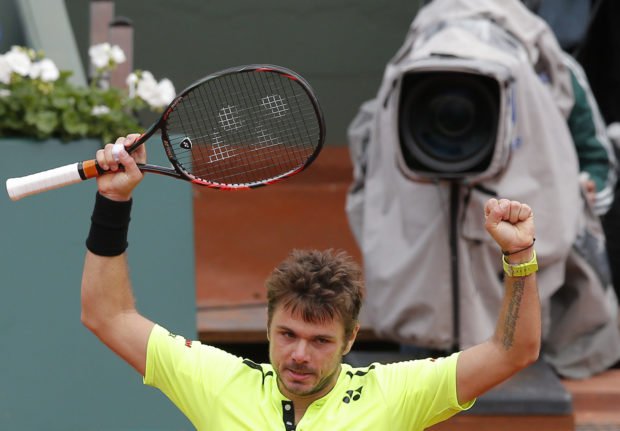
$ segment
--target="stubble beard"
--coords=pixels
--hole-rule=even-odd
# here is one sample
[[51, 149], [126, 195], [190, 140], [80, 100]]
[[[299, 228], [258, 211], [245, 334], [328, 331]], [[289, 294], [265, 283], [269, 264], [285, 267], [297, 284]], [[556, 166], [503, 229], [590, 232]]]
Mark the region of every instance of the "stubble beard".
[[[309, 389], [305, 390], [301, 390], [297, 388], [289, 386], [285, 382], [281, 377], [279, 372], [277, 372], [277, 378], [280, 385], [282, 387], [288, 392], [296, 396], [301, 396], [305, 397], [314, 395], [319, 393], [329, 386], [330, 384], [335, 383], [341, 367], [341, 363], [338, 364], [331, 373], [322, 379], [315, 385]], [[292, 367], [288, 367], [296, 371], [305, 371], [302, 369], [297, 369]], [[297, 386], [294, 382], [293, 386]]]

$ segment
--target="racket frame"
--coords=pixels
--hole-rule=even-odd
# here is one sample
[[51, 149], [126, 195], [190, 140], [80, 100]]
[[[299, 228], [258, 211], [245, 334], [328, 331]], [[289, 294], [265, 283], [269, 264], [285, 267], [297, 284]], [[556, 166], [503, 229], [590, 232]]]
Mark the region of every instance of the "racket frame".
[[[323, 146], [326, 132], [324, 117], [317, 98], [309, 83], [300, 75], [290, 69], [280, 66], [268, 64], [252, 64], [228, 68], [209, 75], [193, 83], [178, 94], [165, 110], [158, 120], [130, 146], [126, 149], [130, 153], [145, 142], [159, 130], [166, 155], [174, 168], [170, 168], [149, 164], [137, 164], [141, 171], [164, 175], [188, 181], [194, 184], [211, 188], [230, 190], [255, 188], [275, 183], [299, 173], [309, 166], [317, 157]], [[297, 82], [307, 95], [311, 103], [319, 125], [319, 133], [318, 142], [312, 154], [300, 165], [275, 177], [250, 183], [233, 184], [210, 181], [197, 177], [182, 167], [174, 154], [166, 128], [166, 120], [185, 96], [208, 81], [227, 75], [239, 73], [275, 73]]]

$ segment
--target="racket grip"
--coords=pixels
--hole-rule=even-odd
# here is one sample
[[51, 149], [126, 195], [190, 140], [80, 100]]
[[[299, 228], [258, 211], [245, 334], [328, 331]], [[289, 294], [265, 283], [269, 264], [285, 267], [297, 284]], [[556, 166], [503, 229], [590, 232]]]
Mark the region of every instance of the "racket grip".
[[6, 181], [6, 186], [8, 194], [11, 200], [16, 201], [24, 197], [36, 194], [77, 183], [87, 179], [99, 176], [102, 172], [94, 160], [71, 164], [26, 176], [17, 178], [11, 178]]

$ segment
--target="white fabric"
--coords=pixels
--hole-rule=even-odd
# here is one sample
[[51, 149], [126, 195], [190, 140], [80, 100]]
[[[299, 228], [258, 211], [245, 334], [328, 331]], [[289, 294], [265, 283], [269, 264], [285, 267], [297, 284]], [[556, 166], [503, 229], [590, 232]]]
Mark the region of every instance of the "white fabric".
[[[544, 22], [533, 15], [518, 0], [436, 0], [418, 12], [403, 46], [388, 64], [376, 98], [364, 104], [348, 130], [355, 178], [347, 200], [349, 222], [363, 254], [367, 287], [366, 313], [378, 335], [400, 342], [431, 348], [451, 349], [457, 341], [460, 349], [488, 340], [494, 330], [503, 292], [500, 250], [484, 229], [483, 205], [490, 196], [485, 190], [495, 192], [497, 196], [527, 202], [534, 210], [537, 233], [536, 247], [540, 268], [538, 280], [543, 310], [543, 330], [550, 361], [560, 373], [570, 376], [582, 376], [601, 371], [620, 357], [620, 335], [608, 327], [617, 318], [612, 306], [590, 308], [587, 320], [577, 315], [565, 316], [559, 328], [551, 318], [552, 297], [566, 283], [567, 261], [574, 243], [586, 224], [575, 149], [566, 122], [572, 103], [571, 81], [556, 40]], [[508, 67], [512, 74], [517, 119], [511, 136], [498, 143], [496, 151], [507, 151], [498, 175], [471, 180], [460, 187], [458, 225], [460, 340], [455, 340], [452, 321], [453, 316], [449, 234], [450, 218], [450, 184], [446, 182], [417, 182], [405, 177], [397, 166], [399, 157], [397, 124], [400, 80], [405, 73], [428, 56], [439, 53], [460, 58], [478, 58]], [[522, 45], [511, 53], [484, 30], [468, 31], [469, 19], [490, 18], [511, 33]], [[572, 345], [585, 345], [584, 334], [595, 334], [605, 327], [606, 336], [598, 341], [606, 346], [601, 350], [594, 344], [567, 360], [561, 355]], [[584, 295], [601, 296], [606, 286], [585, 281]], [[428, 32], [442, 21], [466, 20], [464, 26], [448, 26], [448, 31]], [[549, 84], [543, 83], [533, 65], [544, 64], [550, 78]], [[557, 334], [558, 328], [565, 330], [560, 349], [551, 335]]]

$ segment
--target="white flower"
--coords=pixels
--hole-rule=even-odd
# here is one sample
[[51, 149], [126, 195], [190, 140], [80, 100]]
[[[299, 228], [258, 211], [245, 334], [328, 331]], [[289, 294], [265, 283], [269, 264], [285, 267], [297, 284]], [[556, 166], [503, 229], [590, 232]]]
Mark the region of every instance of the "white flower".
[[152, 74], [148, 71], [143, 71], [141, 75], [137, 84], [136, 90], [136, 94], [150, 105], [154, 105], [150, 101], [156, 101], [158, 95], [157, 82]]
[[108, 65], [109, 61], [109, 57], [108, 53], [111, 49], [110, 44], [106, 42], [107, 43], [103, 43], [91, 46], [88, 51], [90, 59], [93, 65], [98, 68], [102, 68]]
[[11, 91], [7, 89], [0, 89], [0, 98], [7, 97], [11, 95]]
[[106, 42], [100, 44], [94, 45], [89, 48], [89, 56], [92, 63], [96, 68], [101, 69], [109, 66], [111, 62], [118, 64], [126, 61], [125, 55], [121, 48], [117, 45], [113, 46]]
[[128, 87], [129, 98], [134, 98], [136, 95], [136, 89], [137, 83], [139, 79], [136, 73], [132, 71], [128, 76], [126, 80], [126, 83]]
[[136, 89], [136, 94], [154, 108], [162, 108], [167, 106], [172, 101], [175, 96], [175, 90], [171, 81], [167, 79], [163, 79], [158, 83], [149, 71], [143, 71], [140, 76]]
[[18, 47], [14, 45], [9, 52], [5, 54], [5, 59], [13, 72], [17, 73], [22, 76], [28, 76], [30, 71], [31, 63], [30, 56], [29, 58], [28, 54]]
[[120, 64], [126, 61], [126, 59], [125, 55], [123, 51], [118, 45], [111, 46], [110, 57], [114, 63], [119, 64]]
[[91, 114], [94, 116], [99, 116], [104, 115], [110, 113], [110, 109], [108, 106], [102, 105], [97, 105], [92, 108]]
[[0, 55], [0, 83], [7, 84], [9, 84], [11, 79], [11, 73], [12, 71], [10, 66], [4, 55]]
[[55, 81], [59, 78], [60, 74], [58, 69], [52, 60], [48, 59], [44, 59], [37, 62], [33, 63], [29, 74], [30, 78], [35, 79], [39, 78], [45, 82], [51, 82]]
[[171, 103], [176, 96], [176, 92], [173, 83], [169, 79], [165, 78], [158, 83], [158, 87], [160, 94], [160, 99], [162, 103], [162, 107], [164, 107]]

